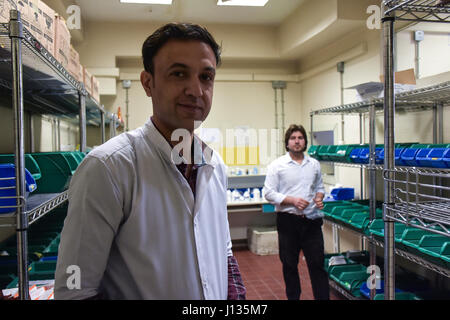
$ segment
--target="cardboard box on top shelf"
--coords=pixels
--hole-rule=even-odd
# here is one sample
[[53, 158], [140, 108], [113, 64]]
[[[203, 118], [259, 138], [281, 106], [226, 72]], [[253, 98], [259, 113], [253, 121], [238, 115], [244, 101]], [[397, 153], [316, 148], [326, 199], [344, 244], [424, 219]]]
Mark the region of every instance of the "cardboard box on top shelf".
[[35, 0], [29, 0], [30, 25], [30, 29], [29, 30], [32, 35], [38, 40], [41, 45], [45, 45], [43, 43], [44, 39], [43, 34], [43, 26], [44, 22], [43, 20], [42, 11], [39, 7], [39, 1]]
[[39, 1], [38, 5], [39, 9], [42, 14], [42, 26], [43, 40], [42, 44], [51, 55], [54, 55], [55, 51], [55, 11], [44, 3], [43, 1]]
[[99, 97], [99, 83], [98, 79], [94, 76], [92, 76], [92, 98], [98, 103], [100, 102]]
[[79, 69], [80, 71], [80, 65], [79, 54], [71, 45], [70, 50], [70, 56], [69, 60], [68, 71], [75, 79], [76, 80], [80, 82], [84, 80], [81, 78], [80, 80], [80, 74]]
[[31, 31], [31, 25], [32, 15], [31, 8], [29, 2], [31, 0], [17, 0], [16, 3], [17, 9], [21, 14], [21, 19], [23, 26], [24, 27], [29, 31]]
[[[350, 87], [345, 89], [356, 89], [356, 101], [359, 102], [372, 99], [384, 97], [384, 77], [383, 75], [379, 77], [381, 82], [369, 82]], [[414, 89], [416, 85], [414, 69], [407, 69], [399, 72], [395, 72], [395, 76], [394, 93], [406, 92]]]
[[10, 11], [11, 9], [13, 4], [13, 0], [0, 0], [0, 23], [9, 23], [10, 17]]
[[83, 69], [83, 74], [84, 72], [83, 79], [84, 85], [87, 92], [92, 96], [92, 75], [84, 66]]
[[69, 30], [66, 25], [65, 19], [56, 13], [55, 18], [55, 45], [54, 56], [56, 60], [60, 62], [63, 67], [67, 69], [69, 64], [70, 52], [70, 44], [71, 38]]

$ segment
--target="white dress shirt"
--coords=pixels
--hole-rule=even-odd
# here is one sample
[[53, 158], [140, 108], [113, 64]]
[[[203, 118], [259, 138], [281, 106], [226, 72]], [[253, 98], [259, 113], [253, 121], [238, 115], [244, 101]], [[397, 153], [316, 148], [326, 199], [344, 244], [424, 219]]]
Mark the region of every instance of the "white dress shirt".
[[[198, 169], [195, 200], [189, 184], [171, 160], [171, 146], [149, 120], [143, 127], [120, 135], [91, 151], [80, 165], [72, 179], [69, 190], [69, 208], [62, 233], [55, 277], [55, 299], [83, 299], [102, 293], [109, 299], [227, 299], [228, 283], [227, 257], [232, 255], [227, 212], [227, 199], [226, 195], [227, 179], [224, 162], [214, 151], [210, 160]], [[66, 282], [73, 283], [73, 273], [68, 273], [67, 268], [72, 265], [78, 266], [81, 274], [81, 289], [69, 289]]]
[[[322, 180], [320, 165], [317, 160], [305, 155], [301, 164], [293, 160], [288, 151], [286, 154], [276, 159], [268, 166], [264, 188], [265, 197], [270, 203], [274, 204], [276, 212], [286, 212], [294, 214], [304, 214], [307, 218], [312, 219], [320, 218], [324, 216], [322, 212], [316, 207], [313, 200], [317, 192], [325, 193]], [[292, 205], [280, 205], [287, 196], [300, 197], [311, 203], [303, 211]]]

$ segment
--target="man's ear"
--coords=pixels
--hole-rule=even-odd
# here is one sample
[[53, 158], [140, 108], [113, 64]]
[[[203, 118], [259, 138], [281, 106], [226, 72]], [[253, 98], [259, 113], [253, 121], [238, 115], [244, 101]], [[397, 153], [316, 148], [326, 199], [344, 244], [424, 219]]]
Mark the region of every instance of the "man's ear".
[[152, 97], [152, 91], [151, 91], [153, 80], [153, 76], [148, 72], [144, 70], [143, 72], [142, 70], [140, 77], [141, 83], [148, 97]]

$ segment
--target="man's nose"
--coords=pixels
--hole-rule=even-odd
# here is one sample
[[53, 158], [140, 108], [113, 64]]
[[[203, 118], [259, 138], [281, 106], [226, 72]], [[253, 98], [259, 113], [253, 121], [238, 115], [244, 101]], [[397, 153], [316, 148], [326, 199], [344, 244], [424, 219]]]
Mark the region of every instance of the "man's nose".
[[185, 90], [185, 94], [189, 96], [200, 97], [203, 95], [203, 91], [202, 86], [200, 79], [196, 78], [192, 78], [187, 81]]

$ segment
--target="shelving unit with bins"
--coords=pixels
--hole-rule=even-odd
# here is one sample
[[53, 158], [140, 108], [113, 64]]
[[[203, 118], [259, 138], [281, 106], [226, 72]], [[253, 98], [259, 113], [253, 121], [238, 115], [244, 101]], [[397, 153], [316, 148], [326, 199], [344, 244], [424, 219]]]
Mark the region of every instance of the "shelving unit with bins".
[[16, 177], [16, 194], [17, 202], [16, 213], [0, 215], [0, 227], [7, 227], [16, 226], [17, 239], [17, 256], [19, 285], [19, 298], [27, 300], [29, 296], [28, 289], [27, 230], [30, 225], [68, 200], [67, 190], [59, 193], [31, 195], [27, 200], [25, 196], [24, 179], [25, 174], [24, 145], [24, 124], [23, 116], [25, 110], [33, 114], [54, 116], [66, 121], [79, 123], [80, 143], [80, 152], [86, 152], [86, 124], [102, 127], [102, 142], [105, 141], [104, 127], [106, 123], [113, 122], [114, 116], [106, 112], [86, 91], [83, 84], [75, 80], [62, 66], [22, 25], [20, 13], [12, 9], [10, 23], [0, 24], [0, 85], [1, 101], [3, 105], [12, 105], [14, 116], [15, 159]]
[[[324, 161], [335, 165], [365, 169], [369, 170], [369, 191], [371, 218], [375, 217], [375, 173], [382, 170], [384, 180], [393, 183], [392, 187], [395, 201], [392, 205], [384, 204], [385, 210], [384, 217], [393, 221], [400, 222], [419, 228], [448, 236], [450, 235], [450, 211], [449, 186], [450, 170], [445, 169], [410, 167], [397, 167], [390, 169], [386, 169], [386, 161], [384, 165], [375, 165], [375, 114], [383, 110], [384, 99], [373, 99], [373, 100], [322, 109], [310, 112], [312, 129], [314, 116], [328, 114], [360, 114], [369, 113], [370, 131], [369, 137], [370, 153], [369, 164], [334, 162]], [[450, 101], [450, 81], [447, 82], [394, 95], [399, 107], [395, 110], [415, 111], [432, 110], [435, 114], [433, 127], [435, 143], [442, 143], [442, 107]], [[394, 249], [394, 253], [447, 277], [450, 275], [450, 270], [437, 266], [426, 260], [401, 250]], [[371, 261], [376, 261], [374, 256], [375, 251], [374, 246], [380, 246], [387, 250], [388, 245], [358, 232], [358, 235], [368, 240], [371, 245]], [[404, 179], [389, 176], [388, 172], [405, 175]], [[342, 224], [333, 221], [332, 225], [336, 228], [342, 229]], [[385, 263], [391, 263], [390, 256], [385, 254]], [[424, 181], [424, 178], [434, 178], [433, 182]], [[348, 225], [343, 228], [349, 230]], [[420, 201], [425, 198], [429, 201]]]
[[[450, 5], [447, 1], [439, 0], [383, 0], [382, 5], [383, 16], [382, 20], [384, 44], [383, 53], [384, 76], [385, 80], [384, 87], [384, 134], [385, 156], [383, 177], [385, 193], [384, 197], [385, 237], [385, 296], [387, 300], [395, 300], [395, 258], [394, 221], [410, 224], [412, 215], [422, 223], [426, 220], [431, 219], [432, 223], [424, 223], [420, 227], [432, 232], [437, 232], [431, 227], [436, 221], [439, 225], [449, 227], [450, 223], [448, 187], [439, 187], [439, 191], [446, 191], [447, 194], [441, 193], [431, 200], [439, 203], [440, 207], [423, 203], [424, 199], [430, 200], [430, 196], [421, 193], [418, 188], [422, 183], [419, 178], [425, 178], [428, 174], [418, 169], [411, 169], [411, 173], [415, 174], [417, 178], [414, 186], [417, 190], [411, 191], [407, 182], [405, 187], [408, 197], [403, 203], [398, 195], [399, 190], [396, 186], [396, 176], [399, 170], [395, 167], [394, 156], [394, 145], [395, 141], [394, 126], [395, 111], [399, 101], [405, 101], [409, 103], [435, 103], [442, 115], [442, 107], [450, 101], [449, 82], [445, 83], [438, 87], [414, 90], [403, 94], [394, 95], [394, 27], [395, 21], [403, 21], [445, 23], [450, 23]], [[436, 171], [432, 173], [436, 179], [448, 181], [450, 174], [446, 171]], [[442, 126], [443, 120], [441, 115], [439, 130], [438, 143], [442, 143]], [[444, 235], [449, 236], [447, 228]], [[426, 210], [422, 210], [424, 205], [426, 206]], [[429, 188], [436, 190], [435, 186]], [[414, 199], [409, 198], [414, 195]]]

